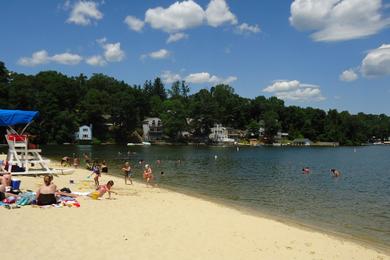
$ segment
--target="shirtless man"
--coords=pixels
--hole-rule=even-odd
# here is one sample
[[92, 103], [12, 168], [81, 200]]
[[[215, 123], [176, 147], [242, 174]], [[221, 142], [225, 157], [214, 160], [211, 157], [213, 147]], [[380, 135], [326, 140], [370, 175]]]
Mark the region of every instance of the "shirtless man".
[[36, 193], [37, 204], [40, 205], [47, 205], [56, 204], [57, 200], [55, 195], [57, 191], [57, 187], [53, 182], [52, 184], [53, 177], [48, 175], [47, 174], [44, 178], [44, 185], [41, 186]]

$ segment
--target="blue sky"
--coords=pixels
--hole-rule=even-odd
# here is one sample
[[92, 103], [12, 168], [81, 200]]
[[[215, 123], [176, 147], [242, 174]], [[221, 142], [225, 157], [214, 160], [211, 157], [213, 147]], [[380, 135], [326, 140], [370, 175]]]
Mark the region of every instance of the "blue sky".
[[220, 83], [229, 83], [239, 95], [251, 98], [261, 95], [280, 97], [287, 105], [310, 106], [325, 109], [335, 108], [352, 112], [381, 113], [390, 114], [390, 1], [372, 0], [297, 0], [291, 1], [259, 0], [215, 0], [159, 1], [155, 0], [109, 1], [54, 1], [50, 0], [32, 1], [0, 1], [0, 22], [3, 26], [0, 44], [0, 60], [5, 62], [8, 69], [21, 73], [34, 74], [43, 70], [56, 70], [69, 75], [103, 73], [132, 84], [143, 84], [145, 80], [160, 76], [169, 88], [173, 80], [187, 80], [193, 92]]

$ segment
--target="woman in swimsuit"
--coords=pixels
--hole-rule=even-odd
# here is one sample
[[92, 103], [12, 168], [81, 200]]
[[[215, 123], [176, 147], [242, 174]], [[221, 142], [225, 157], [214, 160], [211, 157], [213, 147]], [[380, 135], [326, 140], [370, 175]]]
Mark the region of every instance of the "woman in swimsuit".
[[127, 184], [127, 180], [129, 180], [131, 185], [132, 183], [133, 185], [132, 181], [132, 178], [131, 167], [129, 163], [130, 162], [126, 162], [123, 167], [122, 170], [122, 171], [124, 175], [125, 180], [125, 184]]
[[53, 183], [52, 184], [53, 177], [48, 175], [47, 174], [44, 178], [44, 185], [41, 186], [38, 190], [36, 194], [37, 205], [47, 205], [56, 204], [57, 200], [55, 194], [57, 190], [57, 186]]
[[103, 160], [101, 164], [101, 172], [104, 173], [108, 173], [108, 168], [107, 164], [105, 160]]

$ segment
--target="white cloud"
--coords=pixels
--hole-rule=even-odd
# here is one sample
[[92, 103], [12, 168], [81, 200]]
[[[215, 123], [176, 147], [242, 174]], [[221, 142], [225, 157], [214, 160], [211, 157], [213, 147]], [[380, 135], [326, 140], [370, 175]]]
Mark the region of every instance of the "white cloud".
[[48, 55], [47, 51], [43, 50], [38, 51], [33, 53], [31, 58], [29, 57], [23, 57], [18, 60], [18, 64], [25, 66], [36, 66], [42, 64], [48, 63], [50, 61], [50, 57]]
[[125, 57], [125, 52], [122, 50], [119, 42], [115, 43], [107, 43], [106, 37], [101, 39], [98, 39], [97, 41], [101, 46], [104, 50], [104, 58], [109, 62], [118, 62], [124, 59]]
[[189, 36], [187, 34], [183, 33], [173, 33], [175, 34], [170, 34], [166, 42], [166, 43], [170, 43], [182, 40], [183, 39], [188, 39]]
[[80, 55], [76, 54], [69, 53], [67, 52], [59, 54], [56, 54], [52, 56], [49, 56], [47, 51], [45, 50], [41, 50], [33, 53], [31, 58], [29, 57], [23, 57], [18, 60], [18, 64], [25, 66], [35, 66], [48, 63], [53, 62], [66, 65], [75, 65], [80, 63], [83, 59]]
[[379, 48], [369, 51], [365, 58], [363, 59], [361, 67], [361, 71], [363, 75], [368, 77], [377, 76], [390, 75], [390, 44], [384, 44], [379, 47]]
[[201, 72], [199, 73], [192, 73], [185, 77], [185, 81], [189, 83], [198, 84], [206, 83], [217, 84], [229, 84], [237, 80], [238, 78], [234, 76], [229, 76], [229, 77], [225, 79], [211, 74], [207, 72]]
[[241, 25], [237, 25], [235, 29], [236, 32], [239, 33], [244, 34], [248, 34], [252, 33], [255, 34], [260, 32], [261, 31], [260, 27], [256, 24], [257, 25], [250, 25], [246, 23], [242, 23]]
[[350, 69], [343, 71], [341, 75], [340, 74], [339, 79], [342, 81], [346, 81], [348, 82], [353, 81], [357, 79], [358, 79], [358, 75], [356, 73], [353, 69]]
[[69, 18], [68, 18], [67, 22], [85, 26], [90, 24], [95, 20], [99, 20], [103, 18], [103, 14], [98, 10], [98, 4], [92, 1], [79, 1], [74, 5]]
[[205, 18], [205, 14], [203, 9], [198, 4], [191, 0], [180, 2], [176, 2], [167, 8], [158, 7], [152, 9], [148, 9], [145, 14], [145, 22], [149, 23], [152, 28], [156, 29], [160, 29], [166, 32], [172, 33], [184, 30], [190, 28], [198, 26], [202, 24]]
[[292, 80], [294, 81], [276, 81], [271, 85], [266, 87], [266, 88], [262, 91], [271, 93], [274, 92], [281, 92], [294, 90], [299, 88], [300, 86], [300, 82], [296, 80]]
[[205, 12], [206, 16], [207, 22], [210, 26], [217, 27], [225, 23], [229, 23], [234, 25], [237, 24], [237, 19], [235, 15], [230, 11], [228, 6], [225, 0], [211, 0]]
[[166, 83], [170, 84], [174, 82], [179, 81], [181, 80], [181, 76], [178, 74], [173, 73], [170, 71], [163, 71], [161, 75], [162, 80], [165, 84]]
[[80, 63], [83, 59], [80, 55], [66, 52], [67, 53], [57, 54], [53, 55], [51, 58], [52, 61], [62, 64], [67, 65], [75, 65]]
[[387, 27], [390, 23], [390, 18], [383, 18], [381, 12], [384, 8], [381, 0], [329, 0], [325, 1], [311, 0], [295, 0], [291, 5], [291, 15], [289, 19], [292, 26], [299, 30], [306, 31], [304, 30], [315, 31], [311, 36], [315, 41], [341, 41], [355, 39], [369, 36], [374, 34]]
[[171, 52], [165, 49], [160, 49], [160, 50], [146, 54], [142, 55], [141, 58], [142, 59], [144, 59], [148, 57], [154, 59], [163, 59], [168, 58], [171, 54]]
[[264, 92], [272, 93], [277, 97], [284, 100], [303, 101], [321, 101], [325, 100], [321, 93], [320, 87], [316, 85], [300, 83], [299, 81], [295, 80], [290, 81], [284, 80], [279, 80], [272, 83], [273, 84], [263, 89]]
[[131, 16], [127, 16], [124, 21], [124, 23], [126, 23], [128, 25], [129, 29], [139, 32], [141, 31], [144, 26], [145, 23], [141, 20], [135, 17]]
[[86, 59], [86, 63], [92, 66], [103, 66], [107, 64], [107, 63], [104, 58], [100, 55], [96, 55], [92, 56]]

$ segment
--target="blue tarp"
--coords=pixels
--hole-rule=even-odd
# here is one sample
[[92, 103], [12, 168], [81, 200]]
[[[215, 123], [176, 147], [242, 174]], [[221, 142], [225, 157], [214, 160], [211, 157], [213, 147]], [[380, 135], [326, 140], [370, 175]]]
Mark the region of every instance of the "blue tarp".
[[19, 124], [26, 124], [31, 122], [39, 113], [38, 111], [33, 111], [13, 110], [4, 110], [0, 109], [0, 126], [11, 126]]

